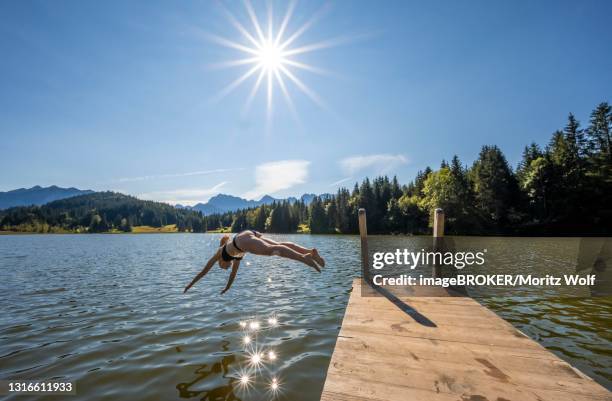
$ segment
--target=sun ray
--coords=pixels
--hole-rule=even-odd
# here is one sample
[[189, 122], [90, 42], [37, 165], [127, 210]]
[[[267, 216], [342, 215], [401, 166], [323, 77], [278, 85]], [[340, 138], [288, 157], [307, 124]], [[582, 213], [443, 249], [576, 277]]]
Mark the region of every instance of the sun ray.
[[[299, 118], [293, 102], [289, 94], [283, 79], [280, 72], [277, 69], [275, 72], [275, 76], [285, 99], [294, 119], [299, 122]], [[277, 321], [275, 317], [268, 321], [270, 325], [276, 325]]]
[[233, 60], [231, 60], [223, 62], [216, 63], [208, 65], [209, 68], [217, 69], [222, 68], [227, 68], [240, 66], [249, 64], [253, 64], [259, 60], [259, 57], [250, 57], [252, 58], [248, 58]]
[[284, 64], [288, 65], [305, 70], [322, 75], [330, 75], [330, 72], [326, 70], [303, 63], [295, 61], [289, 59], [285, 59]]
[[256, 65], [241, 76], [224, 88], [220, 93], [215, 96], [215, 100], [219, 100], [226, 96], [230, 93], [252, 75], [260, 69], [260, 65]]
[[268, 68], [267, 73], [267, 112], [268, 124], [270, 120], [272, 115], [272, 109], [273, 83], [272, 76], [273, 70]]
[[289, 37], [278, 47], [282, 50], [286, 48], [297, 39], [302, 35], [315, 23], [319, 20], [328, 7], [324, 6], [318, 11]]
[[274, 41], [274, 46], [278, 46], [281, 39], [283, 35], [291, 17], [293, 13], [293, 11], [296, 5], [296, 0], [290, 0], [286, 12]]
[[256, 32], [258, 36], [261, 43], [265, 43], [265, 38], [262, 30], [254, 10], [250, 1], [251, 0], [245, 0], [245, 5], [250, 18], [256, 30]]
[[221, 4], [221, 8], [228, 19], [233, 26], [246, 38], [257, 48], [259, 48], [260, 44], [247, 30], [236, 18], [233, 14], [222, 5]]
[[261, 84], [266, 73], [265, 69], [260, 69], [260, 72], [255, 84], [251, 90], [244, 107], [244, 114], [246, 114], [249, 110], [253, 100]]
[[268, 44], [272, 42], [273, 32], [273, 23], [274, 19], [273, 14], [273, 9], [272, 5], [270, 1], [267, 2], [268, 21], [267, 40]]
[[314, 102], [322, 108], [325, 109], [327, 108], [323, 102], [320, 98], [315, 92], [310, 89], [289, 70], [285, 67], [281, 65], [280, 68], [283, 73], [306, 95]]
[[254, 386], [255, 376], [254, 378], [253, 374], [248, 370], [244, 368], [234, 373], [235, 376], [232, 381], [233, 382], [233, 386], [238, 392], [243, 393], [248, 395]]
[[231, 48], [255, 55], [257, 56], [259, 53], [257, 49], [250, 48], [241, 44], [219, 36], [211, 34], [206, 34], [207, 37], [212, 41], [216, 43], [226, 47]]
[[279, 397], [283, 392], [283, 385], [282, 380], [275, 376], [272, 376], [268, 383], [267, 382], [268, 387], [266, 391], [266, 395], [272, 400], [279, 398]]
[[348, 37], [339, 37], [337, 38], [331, 39], [314, 43], [307, 45], [284, 51], [282, 53], [285, 57], [292, 56], [305, 53], [337, 46], [341, 44], [346, 43], [352, 39]]

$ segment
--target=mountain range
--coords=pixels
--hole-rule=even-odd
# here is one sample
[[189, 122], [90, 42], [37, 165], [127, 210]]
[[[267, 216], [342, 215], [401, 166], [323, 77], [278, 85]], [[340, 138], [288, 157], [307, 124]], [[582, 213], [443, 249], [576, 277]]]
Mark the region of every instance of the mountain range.
[[5, 192], [0, 192], [0, 209], [6, 209], [11, 207], [20, 206], [42, 205], [57, 200], [93, 193], [95, 191], [87, 190], [82, 190], [75, 188], [63, 188], [56, 186], [42, 187], [37, 185], [31, 188], [21, 188]]
[[[205, 215], [209, 215], [234, 211], [242, 209], [253, 208], [262, 205], [268, 205], [276, 202], [283, 201], [296, 202], [299, 198], [293, 197], [289, 197], [285, 199], [281, 199], [266, 195], [259, 200], [248, 200], [243, 198], [225, 194], [218, 194], [209, 199], [209, 201], [205, 203], [199, 203], [193, 206], [175, 205], [179, 208], [185, 208], [200, 211]], [[299, 199], [303, 202], [308, 205], [316, 195], [314, 194], [303, 194]], [[328, 194], [323, 194], [322, 197], [326, 197], [331, 196]]]
[[[5, 192], [0, 192], [0, 210], [18, 206], [28, 206], [35, 205], [40, 206], [54, 201], [81, 195], [90, 194], [96, 192], [91, 190], [82, 190], [75, 188], [64, 188], [56, 186], [42, 187], [37, 185], [31, 188], [22, 188]], [[240, 197], [224, 194], [218, 194], [209, 199], [206, 203], [199, 203], [193, 206], [185, 206], [177, 204], [177, 208], [194, 210], [199, 211], [206, 215], [229, 212], [270, 204], [281, 201], [297, 202], [298, 198], [294, 197], [283, 199], [277, 198], [267, 195], [258, 200], [248, 200]], [[316, 195], [314, 194], [303, 194], [299, 199], [308, 205]], [[322, 193], [321, 197], [325, 198], [331, 195]]]

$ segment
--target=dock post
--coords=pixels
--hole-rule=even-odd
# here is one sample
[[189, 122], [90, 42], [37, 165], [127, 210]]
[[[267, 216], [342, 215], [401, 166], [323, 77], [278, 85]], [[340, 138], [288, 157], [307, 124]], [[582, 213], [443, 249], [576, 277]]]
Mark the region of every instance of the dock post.
[[433, 237], [436, 238], [440, 238], [444, 236], [444, 223], [445, 217], [443, 209], [439, 208], [436, 208], [434, 214], [433, 233]]
[[369, 284], [370, 283], [369, 270], [369, 259], [368, 252], [367, 233], [366, 210], [363, 208], [359, 208], [358, 213], [359, 228], [361, 247], [361, 254], [362, 276], [365, 281]]
[[[434, 212], [433, 233], [433, 247], [434, 251], [439, 251], [443, 247], [444, 227], [444, 223], [445, 217], [444, 212], [442, 208], [436, 208]], [[441, 266], [436, 263], [433, 268], [433, 277], [441, 277]]]

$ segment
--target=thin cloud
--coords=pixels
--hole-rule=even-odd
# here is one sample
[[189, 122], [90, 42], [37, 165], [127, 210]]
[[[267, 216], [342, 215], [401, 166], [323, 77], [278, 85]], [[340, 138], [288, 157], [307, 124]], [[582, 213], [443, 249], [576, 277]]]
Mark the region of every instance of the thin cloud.
[[403, 155], [399, 154], [395, 155], [391, 154], [375, 154], [371, 155], [358, 155], [345, 158], [340, 161], [340, 165], [342, 169], [346, 174], [351, 175], [363, 170], [372, 170], [373, 173], [380, 174], [385, 173], [402, 164], [406, 164], [409, 160]]
[[353, 178], [351, 177], [347, 177], [342, 179], [341, 179], [330, 184], [329, 185], [330, 187], [334, 187], [349, 181]]
[[311, 162], [303, 160], [285, 160], [265, 163], [257, 166], [255, 172], [255, 178], [256, 184], [253, 189], [244, 194], [244, 197], [248, 199], [257, 199], [264, 195], [268, 195], [283, 190], [290, 188], [296, 185], [305, 183], [308, 177], [308, 169]]
[[208, 175], [212, 174], [230, 172], [244, 170], [243, 168], [227, 168], [225, 169], [221, 169], [205, 170], [188, 172], [184, 173], [166, 174], [153, 175], [130, 177], [125, 177], [116, 179], [115, 181], [120, 182], [130, 182], [170, 178], [185, 177], [203, 175]]
[[229, 183], [225, 181], [217, 184], [210, 188], [189, 188], [164, 191], [159, 191], [140, 194], [137, 197], [141, 199], [158, 201], [173, 204], [194, 205], [201, 202], [206, 202], [211, 197], [219, 193], [222, 187]]

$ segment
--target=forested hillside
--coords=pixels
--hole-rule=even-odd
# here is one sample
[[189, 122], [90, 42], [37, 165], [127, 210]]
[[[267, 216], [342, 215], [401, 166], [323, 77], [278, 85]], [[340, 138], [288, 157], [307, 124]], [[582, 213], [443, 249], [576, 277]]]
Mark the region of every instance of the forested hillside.
[[207, 216], [208, 229], [230, 226], [233, 232], [248, 228], [272, 232], [294, 232], [300, 224], [307, 225], [312, 233], [357, 233], [357, 211], [361, 206], [367, 209], [369, 231], [373, 233], [425, 233], [429, 231], [430, 216], [436, 207], [443, 207], [447, 217], [446, 231], [452, 234], [531, 234], [535, 235], [610, 234], [612, 230], [612, 144], [611, 140], [612, 114], [610, 105], [602, 102], [592, 113], [587, 127], [583, 129], [571, 113], [564, 128], [554, 133], [548, 144], [543, 146], [533, 143], [524, 148], [522, 160], [515, 170], [510, 166], [501, 150], [496, 146], [483, 146], [476, 161], [469, 167], [462, 164], [456, 155], [450, 162], [443, 161], [438, 169], [424, 168], [408, 185], [400, 185], [396, 178], [379, 177], [370, 182], [368, 178], [351, 190], [340, 189], [336, 195], [325, 199], [315, 198], [308, 207], [301, 202], [281, 202], [232, 213]]
[[285, 233], [308, 230], [312, 233], [357, 233], [357, 210], [362, 207], [367, 209], [368, 228], [371, 233], [403, 233], [420, 234], [429, 232], [432, 211], [441, 206], [446, 212], [446, 231], [450, 234], [486, 235], [491, 234], [575, 235], [584, 234], [607, 235], [612, 234], [612, 109], [607, 103], [602, 103], [592, 112], [587, 127], [583, 128], [571, 113], [564, 128], [554, 133], [548, 144], [543, 146], [533, 143], [524, 148], [522, 160], [515, 170], [510, 166], [501, 150], [496, 146], [483, 146], [475, 162], [468, 168], [455, 155], [450, 162], [443, 161], [438, 169], [424, 168], [411, 183], [401, 185], [396, 178], [380, 177], [357, 184], [350, 190], [342, 188], [334, 196], [314, 197], [308, 205], [302, 200], [278, 201], [249, 209], [206, 216], [199, 212], [110, 192], [102, 192], [55, 201], [43, 206], [18, 207], [0, 211], [0, 230], [38, 232], [84, 232], [129, 231], [136, 226], [162, 227], [175, 224], [178, 231], [199, 232], [222, 229], [236, 232], [249, 228], [265, 232]]
[[55, 201], [42, 206], [18, 207], [0, 211], [0, 230], [34, 232], [105, 232], [114, 230], [128, 232], [135, 226], [141, 226], [162, 227], [168, 225], [176, 225], [177, 231], [186, 231], [201, 232], [205, 230], [205, 219], [200, 212], [179, 209], [164, 203], [140, 200], [134, 197], [112, 192], [99, 192]]

